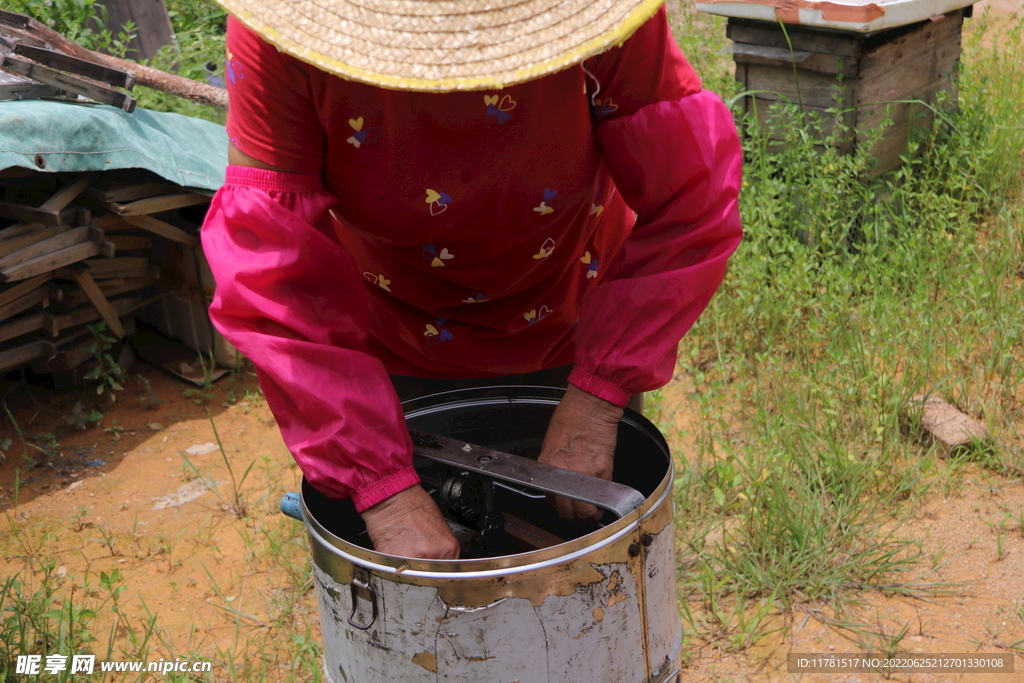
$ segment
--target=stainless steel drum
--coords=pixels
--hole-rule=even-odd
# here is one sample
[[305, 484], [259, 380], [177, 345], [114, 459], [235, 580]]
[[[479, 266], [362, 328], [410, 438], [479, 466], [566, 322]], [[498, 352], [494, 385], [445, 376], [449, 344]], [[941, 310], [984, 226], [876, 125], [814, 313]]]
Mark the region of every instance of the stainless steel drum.
[[[655, 425], [629, 410], [620, 425], [614, 479], [643, 493], [644, 503], [621, 519], [607, 513], [603, 524], [582, 530], [560, 521], [542, 494], [512, 485], [493, 488], [493, 507], [510, 512], [528, 528], [552, 534], [565, 542], [536, 550], [450, 561], [414, 561], [380, 554], [369, 549], [362, 520], [349, 502], [330, 501], [303, 482], [302, 511], [310, 539], [323, 632], [325, 673], [332, 683], [424, 682], [495, 683], [675, 683], [679, 676], [681, 624], [677, 603], [671, 497], [673, 473], [668, 447]], [[531, 387], [492, 387], [439, 394], [405, 403], [408, 427], [535, 459], [562, 390]], [[429, 475], [430, 463], [417, 462]]]

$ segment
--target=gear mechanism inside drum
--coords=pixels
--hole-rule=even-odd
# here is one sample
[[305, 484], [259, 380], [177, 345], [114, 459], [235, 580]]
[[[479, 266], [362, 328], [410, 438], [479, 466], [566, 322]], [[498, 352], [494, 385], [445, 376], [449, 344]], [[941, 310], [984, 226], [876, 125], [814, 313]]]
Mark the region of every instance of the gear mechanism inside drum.
[[[414, 465], [423, 480], [422, 484], [438, 504], [460, 542], [463, 559], [495, 557], [527, 552], [579, 538], [615, 520], [615, 515], [607, 511], [597, 524], [578, 525], [561, 520], [545, 494], [522, 486], [506, 484], [482, 475], [475, 475], [415, 457]], [[546, 430], [562, 390], [531, 387], [496, 387], [449, 392], [404, 403], [409, 429], [444, 436], [535, 460], [539, 456]], [[648, 498], [668, 473], [670, 455], [663, 439], [655, 426], [638, 414], [628, 410], [619, 427], [612, 480], [634, 488]], [[303, 498], [308, 511], [327, 531], [352, 544], [372, 549], [364, 524], [350, 501], [331, 501], [303, 481]]]

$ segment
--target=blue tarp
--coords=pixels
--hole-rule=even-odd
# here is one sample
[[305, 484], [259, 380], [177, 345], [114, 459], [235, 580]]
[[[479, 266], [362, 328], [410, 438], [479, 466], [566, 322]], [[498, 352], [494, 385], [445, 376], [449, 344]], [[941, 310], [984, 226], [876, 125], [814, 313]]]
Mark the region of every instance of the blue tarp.
[[206, 121], [181, 115], [137, 109], [131, 114], [109, 106], [37, 100], [0, 102], [0, 170], [16, 166], [49, 172], [78, 172], [133, 168], [145, 168], [173, 183], [211, 194], [223, 184], [228, 142], [225, 127]]

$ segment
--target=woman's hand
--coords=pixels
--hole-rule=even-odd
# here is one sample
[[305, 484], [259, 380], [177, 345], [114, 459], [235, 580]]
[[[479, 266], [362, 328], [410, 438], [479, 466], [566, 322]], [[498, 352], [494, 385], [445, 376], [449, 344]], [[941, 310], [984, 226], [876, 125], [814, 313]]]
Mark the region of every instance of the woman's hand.
[[[554, 413], [545, 438], [539, 461], [549, 464], [611, 481], [613, 471], [613, 459], [617, 438], [618, 424], [623, 415], [623, 409], [570, 385]], [[597, 521], [602, 514], [595, 506], [555, 496], [554, 503], [562, 519], [579, 522]]]
[[449, 560], [458, 559], [460, 550], [459, 544], [434, 501], [421, 486], [416, 485], [399, 492], [369, 508], [361, 513], [374, 548], [377, 552], [409, 558]]

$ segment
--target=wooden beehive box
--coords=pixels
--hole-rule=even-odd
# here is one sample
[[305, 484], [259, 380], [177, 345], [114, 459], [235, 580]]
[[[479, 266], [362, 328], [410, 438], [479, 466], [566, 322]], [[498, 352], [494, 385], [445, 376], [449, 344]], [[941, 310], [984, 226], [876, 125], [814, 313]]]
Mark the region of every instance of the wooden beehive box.
[[[736, 75], [746, 95], [742, 100], [744, 111], [754, 116], [771, 139], [782, 140], [791, 121], [773, 120], [768, 111], [773, 103], [784, 100], [801, 106], [805, 112], [817, 112], [826, 123], [836, 118], [827, 111], [839, 107], [848, 132], [837, 140], [839, 147], [848, 152], [869, 138], [888, 115], [892, 120], [873, 150], [878, 162], [874, 170], [880, 173], [898, 166], [914, 126], [930, 126], [934, 112], [918, 101], [934, 105], [938, 92], [948, 92], [947, 106], [955, 106], [956, 95], [955, 75], [961, 52], [961, 35], [964, 18], [970, 16], [971, 6], [918, 23], [867, 34], [823, 28], [775, 24], [747, 19], [729, 18], [728, 37], [732, 40]], [[833, 131], [829, 123], [821, 131], [822, 139]]]

